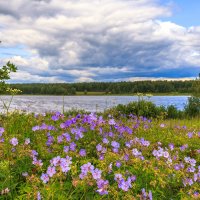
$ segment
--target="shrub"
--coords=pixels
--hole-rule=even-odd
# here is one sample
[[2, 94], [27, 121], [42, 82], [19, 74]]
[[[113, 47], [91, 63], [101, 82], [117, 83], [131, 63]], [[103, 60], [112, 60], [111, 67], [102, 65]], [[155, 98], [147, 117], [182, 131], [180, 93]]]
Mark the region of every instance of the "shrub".
[[187, 116], [193, 117], [200, 116], [200, 97], [191, 97], [189, 98], [188, 99], [188, 103], [185, 107], [185, 112]]
[[172, 119], [183, 118], [184, 114], [184, 112], [177, 109], [174, 105], [171, 105], [167, 107], [167, 118]]
[[140, 116], [144, 116], [149, 118], [153, 118], [162, 117], [166, 115], [166, 110], [164, 106], [157, 106], [153, 103], [149, 101], [142, 100], [137, 102], [132, 102], [126, 105], [124, 105], [120, 104], [113, 108], [109, 109], [105, 111], [105, 114], [111, 114], [116, 117], [117, 117], [122, 114], [123, 115], [131, 115], [129, 114]]

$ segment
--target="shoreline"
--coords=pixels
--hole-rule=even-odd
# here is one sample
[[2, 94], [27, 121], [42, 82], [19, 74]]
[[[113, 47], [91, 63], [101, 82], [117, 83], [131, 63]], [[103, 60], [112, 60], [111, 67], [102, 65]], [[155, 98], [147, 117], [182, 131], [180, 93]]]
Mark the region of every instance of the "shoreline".
[[[91, 92], [90, 94], [84, 94], [80, 93], [73, 95], [63, 95], [47, 94], [18, 94], [13, 96], [66, 96], [64, 97], [71, 96], [77, 97], [80, 96], [138, 96], [140, 95], [134, 94], [109, 94], [95, 93]], [[141, 97], [145, 97], [150, 98], [153, 96], [189, 96], [187, 97], [192, 96], [192, 94], [186, 93], [151, 93], [144, 95], [146, 94], [139, 96]], [[0, 96], [10, 96], [12, 95], [2, 94]]]

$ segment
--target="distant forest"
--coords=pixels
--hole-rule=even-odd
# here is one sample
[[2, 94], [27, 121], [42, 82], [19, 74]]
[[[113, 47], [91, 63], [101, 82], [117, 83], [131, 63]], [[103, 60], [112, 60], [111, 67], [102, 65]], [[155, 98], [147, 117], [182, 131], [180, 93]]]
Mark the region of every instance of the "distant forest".
[[187, 93], [189, 94], [193, 92], [193, 85], [194, 81], [146, 81], [124, 82], [101, 82], [79, 83], [50, 83], [46, 84], [42, 83], [20, 84], [10, 84], [10, 87], [14, 89], [19, 89], [23, 92], [20, 94], [54, 95], [68, 95], [85, 94], [85, 95], [94, 93], [98, 94], [98, 92], [102, 94], [123, 94], [146, 93]]

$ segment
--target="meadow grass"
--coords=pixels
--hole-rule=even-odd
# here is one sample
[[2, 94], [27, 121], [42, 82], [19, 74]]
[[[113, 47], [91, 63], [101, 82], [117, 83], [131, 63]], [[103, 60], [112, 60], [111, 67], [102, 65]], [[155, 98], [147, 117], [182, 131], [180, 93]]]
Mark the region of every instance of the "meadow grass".
[[175, 199], [179, 200], [184, 199], [200, 199], [200, 190], [199, 186], [200, 178], [200, 122], [197, 118], [189, 120], [150, 120], [144, 117], [137, 117], [132, 115], [127, 117], [123, 116], [116, 119], [111, 116], [104, 117], [94, 114], [77, 114], [64, 115], [60, 113], [34, 114], [30, 114], [16, 112], [0, 117], [0, 199], [59, 199], [85, 199], [89, 200], [94, 199], [131, 199], [153, 199], [164, 200]]

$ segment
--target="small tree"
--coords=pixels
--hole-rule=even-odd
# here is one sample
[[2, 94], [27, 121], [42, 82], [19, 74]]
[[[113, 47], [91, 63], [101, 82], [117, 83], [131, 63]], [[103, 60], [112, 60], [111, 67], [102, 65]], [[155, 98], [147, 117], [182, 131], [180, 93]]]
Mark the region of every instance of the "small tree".
[[10, 79], [10, 74], [11, 72], [15, 72], [17, 71], [17, 67], [9, 61], [0, 69], [0, 91], [1, 93], [6, 91], [8, 88], [8, 86], [5, 81]]
[[185, 111], [188, 116], [194, 117], [198, 116], [199, 118], [200, 114], [200, 74], [199, 72], [199, 77], [194, 81], [192, 89], [193, 93], [191, 97], [189, 97], [188, 102], [188, 103], [185, 107]]
[[200, 74], [199, 72], [199, 77], [194, 81], [193, 86], [193, 96], [195, 97], [199, 97], [200, 99]]
[[17, 67], [9, 61], [0, 69], [0, 92], [2, 93], [6, 93], [11, 95], [11, 97], [8, 103], [8, 105], [1, 97], [0, 100], [2, 101], [4, 109], [5, 109], [8, 116], [9, 109], [14, 96], [15, 95], [19, 93], [20, 92], [21, 92], [20, 90], [16, 89], [14, 89], [10, 88], [6, 82], [6, 80], [9, 80], [10, 78], [10, 74], [11, 72], [15, 72], [17, 71]]

